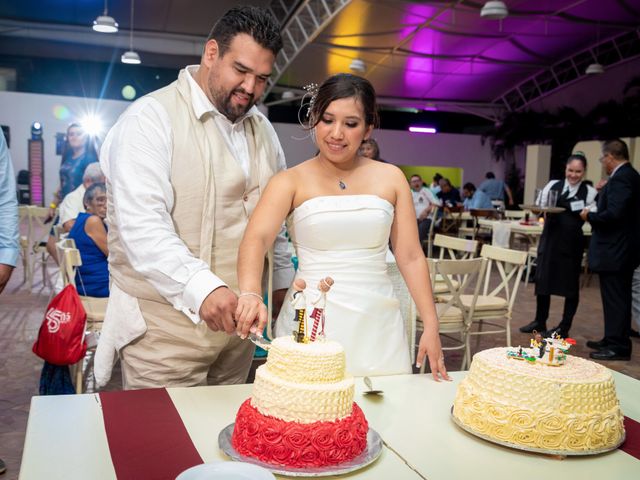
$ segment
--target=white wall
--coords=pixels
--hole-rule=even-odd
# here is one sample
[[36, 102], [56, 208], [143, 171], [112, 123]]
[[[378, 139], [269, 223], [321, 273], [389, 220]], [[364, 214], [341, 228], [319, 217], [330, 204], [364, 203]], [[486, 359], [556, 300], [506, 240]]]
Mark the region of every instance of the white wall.
[[[89, 99], [74, 97], [0, 91], [0, 124], [9, 126], [11, 133], [11, 153], [15, 170], [28, 169], [27, 144], [32, 123], [38, 120], [43, 126], [43, 135], [45, 150], [45, 204], [50, 201], [59, 181], [60, 156], [55, 155], [55, 133], [65, 133], [68, 124], [90, 112], [96, 112], [101, 118], [105, 128], [102, 138], [130, 103], [125, 101]], [[480, 136], [448, 134], [425, 135], [393, 130], [376, 130], [373, 136], [380, 145], [382, 158], [394, 164], [403, 165], [459, 167], [463, 169], [464, 180], [479, 184], [487, 171], [493, 170], [498, 178], [503, 178], [504, 162], [492, 161], [489, 145], [481, 146]], [[288, 165], [293, 166], [313, 156], [316, 148], [309, 134], [296, 124], [275, 123], [275, 127], [284, 149]], [[57, 119], [53, 110], [60, 106], [66, 107], [71, 115], [65, 119]]]
[[[483, 180], [487, 171], [493, 171], [499, 179], [504, 177], [505, 162], [496, 162], [492, 159], [489, 144], [481, 145], [480, 136], [470, 135], [448, 134], [415, 134], [403, 131], [393, 130], [376, 130], [372, 136], [379, 144], [382, 158], [396, 165], [434, 166], [457, 167], [463, 168], [464, 182], [470, 181], [477, 185]], [[316, 152], [316, 148], [308, 133], [303, 130], [299, 125], [275, 123], [274, 126], [283, 145], [288, 165], [293, 166], [313, 156]]]
[[[55, 138], [56, 133], [65, 133], [69, 123], [75, 121], [89, 113], [95, 113], [99, 115], [103, 122], [105, 128], [103, 139], [108, 129], [117, 119], [120, 114], [130, 103], [125, 101], [88, 99], [75, 97], [0, 91], [0, 124], [10, 126], [11, 145], [10, 150], [16, 174], [19, 170], [28, 169], [28, 141], [31, 137], [31, 126], [33, 122], [38, 121], [43, 125], [45, 185], [44, 201], [47, 206], [59, 184], [59, 176], [60, 156], [55, 154], [56, 143]], [[54, 114], [55, 107], [64, 107], [71, 113], [67, 119], [58, 119]]]

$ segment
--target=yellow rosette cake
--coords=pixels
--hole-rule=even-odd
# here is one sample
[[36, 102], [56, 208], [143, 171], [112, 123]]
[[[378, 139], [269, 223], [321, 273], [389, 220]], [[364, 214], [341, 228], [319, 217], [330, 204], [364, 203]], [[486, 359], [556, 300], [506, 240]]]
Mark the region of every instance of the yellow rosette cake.
[[455, 421], [464, 429], [483, 438], [520, 449], [567, 455], [597, 453], [613, 449], [620, 445], [624, 439], [623, 417], [616, 394], [613, 378], [608, 369], [596, 363], [566, 354], [563, 364], [552, 364], [519, 359], [514, 356], [513, 349], [495, 348], [480, 352], [474, 355], [469, 373], [458, 387], [452, 413]]

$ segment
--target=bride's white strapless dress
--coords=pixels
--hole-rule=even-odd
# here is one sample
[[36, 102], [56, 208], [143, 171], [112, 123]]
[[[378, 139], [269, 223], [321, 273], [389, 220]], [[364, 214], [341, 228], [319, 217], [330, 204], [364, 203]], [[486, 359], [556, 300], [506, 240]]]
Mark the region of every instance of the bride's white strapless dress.
[[[332, 277], [335, 283], [327, 295], [325, 333], [327, 338], [340, 342], [345, 348], [348, 373], [358, 376], [411, 373], [409, 348], [399, 304], [387, 273], [386, 256], [390, 231], [394, 215], [394, 206], [383, 198], [373, 195], [342, 195], [315, 197], [304, 202], [287, 217], [287, 227], [298, 257], [298, 269], [295, 277], [305, 279], [308, 291], [315, 292], [319, 281], [326, 276]], [[275, 325], [275, 336], [291, 335], [297, 328], [290, 289]]]

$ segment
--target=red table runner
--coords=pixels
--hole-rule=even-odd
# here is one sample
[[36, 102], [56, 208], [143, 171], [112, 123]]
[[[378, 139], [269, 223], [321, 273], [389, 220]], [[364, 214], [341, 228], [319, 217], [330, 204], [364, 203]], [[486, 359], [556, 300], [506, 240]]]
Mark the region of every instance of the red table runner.
[[103, 416], [110, 453], [118, 480], [131, 479], [142, 479], [149, 480], [174, 479], [181, 472], [195, 465], [203, 463], [166, 389], [162, 388], [99, 393], [102, 406]]
[[621, 450], [630, 455], [631, 455], [640, 460], [640, 423], [626, 416], [624, 418], [624, 424], [626, 436], [625, 442], [620, 447]]

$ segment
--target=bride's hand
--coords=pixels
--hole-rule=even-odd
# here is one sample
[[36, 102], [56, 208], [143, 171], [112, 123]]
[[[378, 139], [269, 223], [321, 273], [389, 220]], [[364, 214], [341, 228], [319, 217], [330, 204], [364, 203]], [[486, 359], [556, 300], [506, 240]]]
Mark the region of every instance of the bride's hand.
[[258, 294], [253, 294], [245, 295], [241, 294], [239, 297], [235, 314], [236, 324], [236, 332], [241, 338], [245, 339], [250, 332], [261, 336], [267, 321], [267, 308], [263, 301], [260, 299]]
[[422, 334], [420, 340], [418, 353], [416, 361], [416, 365], [419, 369], [426, 354], [428, 356], [429, 364], [434, 380], [440, 381], [440, 378], [450, 381], [451, 380], [447, 373], [444, 361], [444, 356], [442, 350], [438, 332], [428, 332], [426, 329]]

